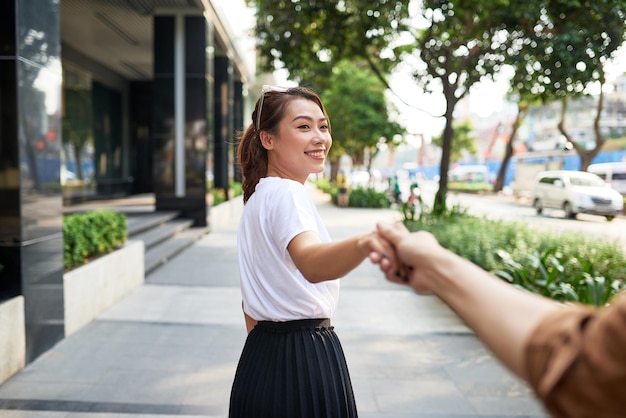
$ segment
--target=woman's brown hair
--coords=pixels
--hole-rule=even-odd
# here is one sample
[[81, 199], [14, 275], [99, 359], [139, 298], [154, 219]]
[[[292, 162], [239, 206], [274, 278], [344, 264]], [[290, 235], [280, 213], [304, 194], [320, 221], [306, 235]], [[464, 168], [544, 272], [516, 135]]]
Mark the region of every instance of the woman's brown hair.
[[[243, 200], [245, 204], [253, 193], [260, 179], [267, 175], [268, 159], [267, 150], [262, 146], [259, 134], [261, 130], [274, 135], [278, 134], [278, 126], [285, 114], [286, 107], [293, 99], [302, 98], [315, 102], [320, 108], [325, 116], [329, 120], [327, 114], [319, 96], [314, 91], [304, 87], [294, 87], [290, 88], [270, 88], [262, 93], [261, 97], [257, 101], [252, 115], [252, 122], [240, 137], [237, 153], [238, 160], [243, 177]], [[330, 120], [328, 124], [330, 128]]]

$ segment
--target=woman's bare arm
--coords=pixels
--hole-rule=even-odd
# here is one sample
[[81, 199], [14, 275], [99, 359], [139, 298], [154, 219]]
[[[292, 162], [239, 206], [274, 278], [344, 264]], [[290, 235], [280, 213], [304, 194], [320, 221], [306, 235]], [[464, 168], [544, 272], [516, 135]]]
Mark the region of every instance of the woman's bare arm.
[[332, 242], [321, 242], [317, 233], [308, 230], [294, 237], [288, 246], [288, 250], [292, 259], [297, 267], [308, 281], [314, 283], [341, 278], [355, 268], [372, 252], [384, 252], [390, 250], [389, 244], [379, 238], [375, 232]]

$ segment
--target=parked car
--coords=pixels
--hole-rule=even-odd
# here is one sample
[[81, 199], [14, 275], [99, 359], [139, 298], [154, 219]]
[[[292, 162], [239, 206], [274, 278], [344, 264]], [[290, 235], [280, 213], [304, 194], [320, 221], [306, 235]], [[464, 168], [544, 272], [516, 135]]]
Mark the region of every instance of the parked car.
[[591, 164], [588, 168], [588, 172], [596, 174], [616, 190], [623, 195], [626, 195], [626, 162], [610, 162], [606, 163]]
[[544, 209], [563, 209], [567, 218], [575, 218], [578, 213], [584, 213], [603, 216], [609, 221], [623, 211], [623, 199], [622, 195], [596, 175], [588, 172], [565, 170], [557, 170], [537, 173], [532, 193], [532, 203], [538, 214], [542, 213]]

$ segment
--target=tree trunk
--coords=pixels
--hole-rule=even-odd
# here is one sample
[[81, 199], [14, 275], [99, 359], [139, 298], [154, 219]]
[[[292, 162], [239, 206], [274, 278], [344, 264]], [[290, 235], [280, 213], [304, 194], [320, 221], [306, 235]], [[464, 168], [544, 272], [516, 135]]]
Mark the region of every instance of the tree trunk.
[[340, 156], [336, 156], [330, 159], [330, 168], [331, 166], [330, 175], [330, 181], [332, 182], [336, 182], [337, 176], [339, 169], [339, 165], [341, 157]]
[[443, 214], [447, 208], [446, 202], [447, 198], [448, 173], [449, 169], [453, 135], [453, 113], [456, 102], [456, 98], [451, 93], [450, 97], [446, 97], [447, 105], [445, 116], [446, 122], [442, 139], [442, 153], [440, 165], [440, 171], [439, 188], [435, 195], [435, 198], [433, 206], [433, 214]]
[[515, 120], [512, 126], [512, 130], [506, 145], [505, 152], [497, 177], [494, 187], [494, 192], [499, 192], [503, 190], [508, 165], [513, 155], [513, 145], [516, 138], [517, 132], [521, 123], [525, 117], [528, 107], [527, 105], [520, 105], [518, 102], [518, 109]]
[[580, 158], [580, 171], [587, 171], [588, 167], [600, 151], [605, 141], [599, 126], [601, 115], [603, 109], [604, 95], [601, 87], [598, 102], [596, 108], [596, 114], [593, 125], [595, 138], [595, 148], [588, 150], [571, 138], [567, 133], [565, 127], [565, 116], [567, 109], [567, 98], [563, 99], [561, 119], [558, 125], [559, 130], [572, 145]]

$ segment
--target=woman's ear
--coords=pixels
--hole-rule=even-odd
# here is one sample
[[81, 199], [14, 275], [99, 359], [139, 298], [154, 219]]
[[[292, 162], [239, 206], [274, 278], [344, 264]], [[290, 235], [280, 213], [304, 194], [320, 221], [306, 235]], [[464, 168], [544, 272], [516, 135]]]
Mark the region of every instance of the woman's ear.
[[268, 150], [272, 150], [273, 148], [274, 143], [272, 135], [265, 131], [261, 131], [259, 135], [260, 136], [260, 140], [263, 147]]

